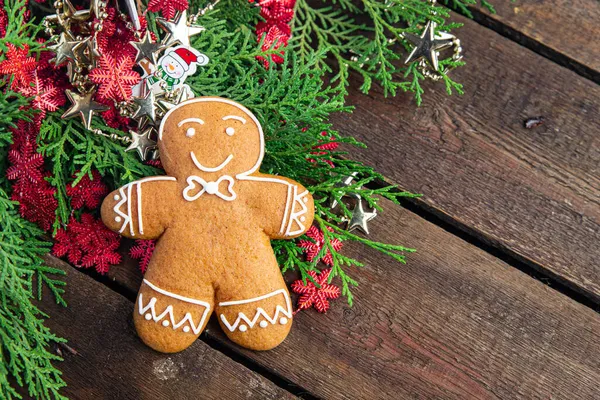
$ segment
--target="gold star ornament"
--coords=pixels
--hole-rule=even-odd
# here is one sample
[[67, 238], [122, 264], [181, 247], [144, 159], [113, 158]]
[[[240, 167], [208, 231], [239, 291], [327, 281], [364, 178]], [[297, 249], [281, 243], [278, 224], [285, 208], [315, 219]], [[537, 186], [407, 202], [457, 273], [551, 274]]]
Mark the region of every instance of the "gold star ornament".
[[163, 18], [156, 18], [156, 21], [167, 34], [162, 43], [166, 48], [176, 44], [180, 44], [189, 47], [190, 45], [190, 37], [196, 35], [205, 30], [205, 28], [201, 26], [191, 24], [188, 24], [187, 12], [184, 9], [172, 22]]
[[150, 138], [155, 128], [149, 127], [140, 134], [132, 130], [129, 131], [131, 138], [132, 142], [129, 146], [125, 151], [129, 151], [136, 150], [142, 160], [147, 160], [148, 151], [156, 148], [157, 146], [156, 142]]
[[78, 49], [81, 47], [82, 43], [81, 41], [72, 41], [68, 40], [66, 34], [62, 32], [59, 38], [58, 43], [48, 47], [52, 51], [55, 53], [55, 57], [50, 60], [50, 61], [54, 62], [57, 66], [68, 60], [76, 60], [78, 55]]
[[416, 47], [411, 52], [405, 62], [407, 64], [416, 61], [424, 60], [437, 72], [439, 65], [438, 61], [439, 51], [440, 51], [453, 46], [454, 35], [444, 32], [435, 32], [437, 25], [435, 22], [430, 20], [426, 25], [421, 37], [407, 32], [403, 33], [404, 38]]
[[374, 208], [372, 212], [368, 212], [364, 210], [361, 196], [356, 195], [357, 200], [355, 208], [352, 211], [352, 215], [351, 219], [348, 223], [347, 230], [350, 231], [357, 229], [368, 235], [369, 231], [367, 223], [375, 218], [377, 214], [377, 210]]
[[86, 130], [90, 128], [91, 122], [94, 112], [106, 111], [109, 107], [97, 102], [92, 99], [94, 92], [80, 94], [70, 90], [66, 90], [65, 92], [72, 105], [62, 116], [63, 119], [67, 119], [75, 116], [79, 114], [81, 117]]
[[136, 110], [132, 116], [132, 118], [137, 120], [143, 116], [146, 116], [147, 118], [153, 125], [156, 124], [156, 106], [155, 101], [156, 101], [154, 92], [151, 90], [143, 97], [137, 97], [132, 100], [138, 106]]
[[140, 42], [130, 41], [130, 44], [137, 50], [137, 54], [135, 62], [137, 63], [145, 59], [147, 59], [156, 65], [157, 63], [157, 55], [160, 50], [163, 46], [157, 43], [153, 43], [149, 31], [147, 31], [143, 38]]

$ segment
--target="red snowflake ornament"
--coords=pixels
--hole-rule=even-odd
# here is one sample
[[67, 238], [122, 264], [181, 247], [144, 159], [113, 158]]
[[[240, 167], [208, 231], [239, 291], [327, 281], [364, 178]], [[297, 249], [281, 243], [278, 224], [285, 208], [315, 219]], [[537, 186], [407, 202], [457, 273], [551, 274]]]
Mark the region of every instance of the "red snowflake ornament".
[[32, 84], [20, 89], [19, 92], [28, 97], [32, 97], [31, 106], [42, 111], [42, 116], [44, 116], [46, 111], [55, 111], [65, 104], [66, 100], [63, 88], [56, 86], [52, 79], [44, 79], [38, 76], [37, 71], [33, 73]]
[[160, 11], [165, 19], [170, 20], [175, 16], [176, 11], [183, 11], [188, 9], [189, 5], [187, 0], [150, 0], [147, 7], [148, 11], [152, 12], [156, 12]]
[[8, 23], [8, 14], [4, 6], [4, 1], [0, 0], [0, 37], [3, 37], [2, 38], [6, 36], [6, 30]]
[[130, 250], [129, 254], [131, 258], [139, 260], [139, 266], [142, 273], [145, 273], [155, 248], [156, 240], [136, 240], [134, 245]]
[[65, 229], [58, 231], [55, 237], [56, 242], [53, 247], [52, 252], [55, 256], [62, 257], [66, 256], [69, 262], [77, 266], [85, 268], [95, 267], [96, 271], [102, 274], [106, 273], [111, 265], [118, 264], [121, 260], [121, 256], [117, 251], [120, 244], [121, 236], [107, 229], [101, 220], [96, 220], [91, 214], [83, 213], [79, 222], [73, 216]]
[[[301, 240], [298, 242], [298, 246], [303, 249], [308, 261], [311, 262], [315, 259], [325, 244], [324, 235], [320, 229], [314, 226], [312, 226], [306, 233], [307, 236], [312, 239], [312, 241], [306, 240]], [[321, 260], [328, 265], [333, 265], [333, 257], [329, 249]], [[333, 238], [330, 242], [332, 247], [335, 251], [339, 251], [343, 245], [339, 239]], [[328, 227], [329, 232], [334, 232], [331, 228]]]
[[43, 172], [43, 159], [37, 152], [37, 145], [36, 140], [40, 126], [40, 117], [39, 113], [33, 121], [28, 122], [21, 120], [17, 122], [16, 127], [11, 129], [13, 139], [13, 143], [10, 148], [8, 158], [10, 165], [7, 171], [7, 177], [11, 180], [17, 181], [13, 184], [11, 200], [19, 202], [19, 212], [21, 216], [30, 221], [37, 224], [44, 230], [50, 230], [55, 219], [55, 212], [58, 205], [55, 195], [56, 189], [50, 185], [46, 179], [48, 173]]
[[[311, 154], [319, 156], [320, 155], [327, 155], [330, 151], [334, 151], [339, 147], [339, 143], [335, 141], [336, 139], [334, 136], [328, 137], [329, 135], [327, 131], [321, 132], [321, 136], [326, 137], [329, 141], [328, 143], [324, 143], [313, 147], [316, 151], [311, 152]], [[331, 160], [323, 159], [320, 161], [327, 163], [330, 167], [335, 168], [334, 164]], [[317, 160], [313, 158], [308, 158], [309, 161], [313, 163], [317, 163]], [[325, 142], [324, 140], [319, 142]]]
[[98, 97], [100, 100], [107, 99], [118, 101], [126, 100], [130, 98], [132, 94], [132, 87], [138, 83], [141, 78], [139, 74], [132, 69], [135, 63], [134, 58], [128, 55], [124, 55], [116, 59], [109, 55], [103, 54], [99, 61], [99, 67], [91, 70], [88, 75], [92, 82], [99, 84]]
[[308, 273], [320, 287], [318, 287], [311, 281], [308, 279], [305, 286], [302, 280], [298, 280], [291, 284], [291, 288], [293, 292], [301, 295], [297, 301], [298, 310], [301, 310], [313, 307], [319, 312], [324, 313], [329, 309], [329, 304], [328, 299], [337, 299], [340, 295], [340, 289], [335, 285], [327, 283], [327, 281], [331, 272], [331, 269], [325, 269], [317, 275], [314, 271], [308, 271]]
[[26, 87], [31, 81], [33, 77], [33, 72], [36, 66], [36, 58], [28, 56], [29, 50], [29, 46], [24, 44], [23, 48], [18, 48], [11, 43], [7, 43], [6, 59], [0, 63], [0, 73], [14, 76], [11, 87], [13, 89]]
[[8, 154], [8, 159], [11, 165], [6, 172], [8, 180], [27, 180], [32, 183], [36, 183], [42, 179], [42, 175], [41, 168], [44, 163], [43, 156], [36, 152], [36, 147], [35, 142], [28, 141], [19, 146], [12, 146], [12, 148]]
[[44, 179], [50, 175], [47, 173], [37, 182], [33, 183], [27, 180], [19, 180], [13, 187], [11, 199], [19, 203], [19, 212], [22, 217], [29, 221], [37, 224], [43, 231], [48, 231], [51, 229], [56, 217], [55, 213], [58, 206], [57, 200], [55, 196], [56, 190]]
[[[258, 41], [263, 41], [262, 50], [265, 51], [273, 47], [278, 49], [283, 46], [286, 46], [291, 35], [291, 29], [289, 25], [293, 17], [294, 13], [293, 9], [295, 4], [295, 0], [260, 0], [258, 3], [261, 8], [261, 17], [265, 20], [258, 23], [256, 27], [256, 32]], [[272, 61], [276, 63], [283, 63], [283, 51], [279, 54], [275, 54], [271, 55]], [[265, 68], [269, 68], [269, 60], [259, 56], [258, 58], [263, 62]]]
[[66, 188], [66, 193], [71, 199], [71, 204], [74, 209], [79, 209], [85, 206], [90, 209], [95, 209], [101, 202], [108, 192], [108, 187], [102, 182], [100, 174], [97, 170], [92, 170], [92, 178], [91, 180], [88, 174], [84, 175], [80, 181], [75, 186], [71, 183]]

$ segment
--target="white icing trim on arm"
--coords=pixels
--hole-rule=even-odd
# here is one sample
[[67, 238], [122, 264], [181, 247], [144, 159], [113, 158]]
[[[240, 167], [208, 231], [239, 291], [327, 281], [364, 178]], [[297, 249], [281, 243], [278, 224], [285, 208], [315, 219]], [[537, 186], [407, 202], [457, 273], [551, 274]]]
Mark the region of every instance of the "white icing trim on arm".
[[124, 213], [120, 210], [121, 206], [129, 200], [129, 199], [125, 193], [125, 189], [128, 189], [128, 194], [131, 183], [119, 188], [119, 201], [114, 205], [113, 210], [117, 216], [114, 220], [118, 222], [122, 220], [122, 224], [119, 233], [122, 233], [125, 229], [127, 225], [131, 223], [131, 219], [130, 214]]
[[[290, 210], [290, 216], [287, 228], [285, 234], [287, 236], [291, 236], [302, 233], [307, 229], [303, 223], [305, 219], [304, 214], [306, 214], [308, 210], [305, 199], [308, 194], [308, 190], [306, 190], [300, 194], [296, 194], [298, 187], [294, 185], [294, 195], [292, 204], [292, 208]], [[292, 230], [292, 225], [294, 222], [300, 227], [296, 230]], [[293, 212], [296, 205], [300, 206], [300, 211]]]
[[[236, 179], [243, 180], [269, 182], [283, 184], [288, 186], [285, 208], [280, 229], [280, 234], [287, 236], [292, 236], [305, 231], [305, 226], [302, 222], [302, 216], [307, 213], [308, 209], [304, 199], [309, 193], [307, 190], [297, 195], [298, 186], [287, 181], [277, 178], [253, 176], [243, 173], [236, 175]], [[292, 231], [292, 225], [294, 221], [300, 228]], [[296, 204], [300, 206], [300, 210], [296, 212], [293, 212]]]
[[[145, 182], [154, 181], [176, 181], [176, 178], [168, 176], [158, 176], [154, 177], [150, 177], [129, 183], [119, 188], [119, 201], [114, 205], [113, 210], [118, 216], [114, 218], [117, 222], [122, 221], [122, 225], [118, 233], [122, 233], [129, 224], [130, 235], [135, 236], [132, 218], [131, 204], [132, 188], [136, 185], [137, 206], [138, 228], [138, 233], [143, 234], [142, 203], [142, 195], [141, 184]], [[121, 212], [121, 206], [125, 203], [127, 203], [127, 213]], [[127, 195], [125, 192], [127, 189]]]

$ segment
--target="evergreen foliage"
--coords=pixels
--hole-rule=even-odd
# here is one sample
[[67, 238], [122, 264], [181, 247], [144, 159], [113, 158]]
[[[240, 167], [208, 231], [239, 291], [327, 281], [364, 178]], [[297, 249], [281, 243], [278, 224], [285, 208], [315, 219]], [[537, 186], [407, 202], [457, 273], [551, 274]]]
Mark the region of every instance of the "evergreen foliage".
[[[330, 250], [334, 261], [329, 279], [339, 277], [343, 292], [352, 305], [351, 288], [358, 284], [351, 276], [352, 267], [362, 267], [362, 262], [335, 251], [331, 240], [355, 241], [384, 253], [400, 262], [405, 262], [405, 253], [415, 251], [395, 244], [378, 243], [344, 229], [344, 220], [350, 219], [351, 211], [341, 200], [346, 196], [360, 195], [368, 205], [382, 211], [378, 199], [385, 198], [397, 204], [401, 198], [416, 196], [392, 186], [375, 186], [384, 178], [370, 167], [351, 160], [351, 154], [337, 150], [319, 151], [315, 147], [334, 142], [357, 146], [363, 145], [335, 130], [328, 121], [332, 113], [352, 111], [345, 103], [349, 73], [353, 71], [362, 77], [362, 90], [367, 92], [375, 80], [391, 96], [400, 91], [413, 92], [418, 103], [421, 99], [423, 78], [414, 65], [403, 66], [402, 59], [408, 46], [401, 36], [406, 30], [417, 34], [427, 19], [435, 19], [443, 30], [455, 29], [460, 24], [444, 23], [449, 9], [419, 0], [360, 1], [338, 0], [333, 2], [297, 0], [292, 36], [283, 63], [265, 68], [264, 61], [283, 49], [261, 50], [253, 29], [259, 19], [257, 10], [245, 0], [223, 0], [218, 7], [198, 21], [208, 29], [192, 39], [193, 46], [210, 57], [211, 62], [186, 81], [197, 95], [223, 96], [241, 102], [256, 114], [265, 131], [266, 151], [261, 171], [287, 176], [304, 184], [315, 196], [316, 224], [323, 232], [325, 244], [313, 262], [307, 262], [294, 241], [274, 241], [273, 246], [283, 271], [298, 270], [304, 280], [309, 279], [308, 271], [317, 269], [317, 261]], [[43, 286], [49, 288], [58, 303], [62, 304], [63, 282], [53, 277], [62, 271], [44, 266], [41, 256], [48, 252], [49, 246], [40, 229], [20, 217], [10, 197], [10, 185], [5, 178], [7, 149], [11, 141], [10, 128], [18, 118], [28, 118], [20, 108], [28, 101], [6, 90], [10, 82], [4, 82], [0, 98], [0, 223], [0, 398], [20, 398], [10, 380], [27, 389], [29, 395], [40, 398], [62, 398], [58, 390], [65, 385], [53, 363], [60, 358], [50, 352], [49, 344], [63, 340], [51, 334], [43, 324], [45, 316], [31, 301], [41, 296]], [[135, 153], [124, 153], [125, 144], [85, 130], [79, 119], [61, 120], [61, 111], [47, 114], [41, 125], [38, 150], [44, 155], [58, 202], [54, 231], [65, 225], [73, 213], [65, 188], [76, 172], [81, 176], [97, 169], [107, 184], [115, 188], [144, 176], [160, 174], [160, 170], [142, 163]], [[34, 39], [39, 36], [39, 21], [24, 23], [25, 0], [6, 0], [4, 4], [10, 18], [6, 37], [0, 39], [1, 61], [7, 43], [30, 46], [30, 53], [38, 57], [44, 45]], [[124, 137], [126, 133], [107, 127], [100, 118], [95, 117], [92, 126]], [[461, 91], [461, 85], [445, 77], [448, 92]], [[477, 0], [452, 0], [452, 6], [463, 9]], [[148, 13], [148, 27], [160, 36], [153, 13]], [[206, 1], [192, 0], [189, 6], [192, 12], [207, 5]], [[357, 178], [350, 186], [340, 185], [344, 178], [356, 172]], [[340, 202], [340, 212], [334, 213], [329, 206], [334, 199]], [[453, 65], [450, 59], [439, 63], [445, 67]]]

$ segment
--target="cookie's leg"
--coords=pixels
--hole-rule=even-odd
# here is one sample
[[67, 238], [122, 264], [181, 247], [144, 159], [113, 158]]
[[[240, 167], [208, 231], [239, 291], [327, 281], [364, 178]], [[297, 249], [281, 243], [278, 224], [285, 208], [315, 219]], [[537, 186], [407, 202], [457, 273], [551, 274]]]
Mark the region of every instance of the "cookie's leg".
[[246, 276], [244, 281], [221, 283], [216, 293], [217, 301], [215, 311], [222, 328], [230, 339], [243, 347], [255, 350], [268, 350], [274, 348], [286, 338], [291, 328], [292, 320], [292, 308], [289, 293], [276, 263], [271, 268], [275, 273], [260, 275], [255, 274], [255, 279]]
[[167, 353], [178, 352], [188, 347], [196, 340], [203, 330], [213, 309], [213, 290], [212, 285], [208, 285], [204, 288], [195, 288], [197, 293], [204, 293], [200, 296], [187, 297], [184, 290], [179, 291], [174, 287], [161, 287], [145, 278], [137, 297], [134, 313], [134, 323], [139, 336], [147, 345], [158, 351]]

